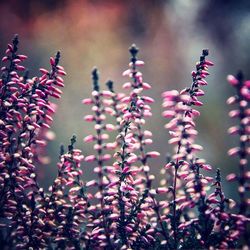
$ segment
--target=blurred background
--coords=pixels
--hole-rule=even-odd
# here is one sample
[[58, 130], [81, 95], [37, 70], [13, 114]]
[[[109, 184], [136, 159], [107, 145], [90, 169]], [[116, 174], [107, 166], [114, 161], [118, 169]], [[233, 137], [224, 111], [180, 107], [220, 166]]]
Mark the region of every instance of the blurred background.
[[[237, 170], [237, 163], [229, 158], [226, 153], [229, 148], [238, 143], [238, 138], [229, 137], [226, 132], [232, 123], [227, 115], [229, 108], [225, 103], [227, 98], [234, 93], [226, 81], [226, 75], [235, 74], [240, 68], [245, 74], [246, 78], [250, 78], [250, 0], [209, 0], [205, 1], [195, 0], [126, 0], [62, 0], [58, 1], [50, 0], [37, 1], [33, 0], [1, 0], [0, 5], [0, 49], [2, 56], [7, 44], [17, 32], [20, 37], [20, 53], [28, 55], [29, 59], [26, 64], [32, 75], [39, 74], [38, 69], [42, 67], [49, 68], [48, 58], [58, 50], [62, 52], [62, 63], [67, 73], [63, 98], [58, 102], [59, 106], [54, 120], [53, 129], [56, 133], [56, 139], [49, 144], [49, 154], [53, 159], [51, 163], [43, 167], [43, 174], [40, 179], [43, 186], [48, 187], [56, 175], [56, 162], [58, 158], [60, 144], [68, 145], [68, 141], [73, 133], [77, 135], [77, 147], [83, 150], [83, 154], [87, 155], [93, 152], [90, 145], [84, 145], [83, 138], [94, 130], [82, 120], [83, 116], [90, 113], [89, 107], [81, 106], [81, 100], [88, 97], [91, 92], [91, 71], [94, 66], [98, 66], [102, 87], [108, 79], [114, 80], [116, 91], [121, 90], [121, 85], [129, 79], [121, 76], [122, 72], [127, 68], [129, 58], [128, 47], [135, 42], [140, 49], [139, 58], [145, 61], [145, 66], [143, 70], [145, 82], [151, 83], [153, 87], [148, 93], [157, 100], [153, 106], [153, 117], [147, 121], [147, 127], [154, 132], [154, 143], [151, 148], [161, 153], [161, 158], [151, 163], [151, 168], [154, 173], [159, 173], [159, 168], [164, 165], [166, 152], [171, 152], [172, 148], [167, 145], [168, 133], [163, 127], [166, 121], [161, 117], [161, 93], [166, 90], [179, 89], [190, 85], [191, 81], [190, 71], [193, 70], [203, 48], [210, 48], [210, 54], [209, 59], [216, 64], [210, 71], [211, 75], [208, 79], [209, 84], [205, 89], [207, 94], [202, 99], [205, 105], [200, 108], [202, 115], [198, 120], [199, 132], [198, 141], [206, 149], [199, 155], [205, 158], [215, 168], [221, 168], [224, 177], [232, 171]], [[226, 194], [234, 195], [234, 186], [225, 182]], [[89, 179], [91, 169], [84, 164], [85, 174], [85, 179]]]

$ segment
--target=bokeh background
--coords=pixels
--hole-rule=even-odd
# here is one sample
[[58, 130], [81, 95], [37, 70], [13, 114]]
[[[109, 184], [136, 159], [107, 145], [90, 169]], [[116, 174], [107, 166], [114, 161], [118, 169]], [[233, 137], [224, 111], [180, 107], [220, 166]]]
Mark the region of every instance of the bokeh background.
[[[143, 72], [145, 81], [152, 84], [153, 88], [148, 94], [156, 99], [153, 109], [153, 117], [148, 120], [147, 127], [154, 132], [154, 143], [151, 148], [160, 151], [161, 155], [159, 160], [152, 162], [152, 171], [157, 174], [164, 163], [166, 152], [172, 150], [166, 143], [169, 135], [163, 128], [165, 122], [161, 115], [162, 111], [160, 95], [162, 91], [182, 88], [190, 84], [191, 80], [190, 72], [194, 69], [195, 64], [203, 48], [210, 48], [210, 59], [216, 64], [210, 71], [209, 84], [206, 88], [207, 95], [203, 99], [205, 106], [200, 108], [202, 115], [198, 120], [199, 132], [198, 142], [206, 148], [201, 154], [214, 168], [221, 167], [223, 176], [237, 169], [237, 163], [228, 158], [226, 151], [232, 146], [237, 144], [238, 139], [230, 137], [225, 132], [232, 123], [227, 115], [229, 108], [225, 105], [226, 99], [234, 92], [225, 80], [228, 74], [234, 74], [240, 69], [244, 71], [246, 78], [250, 78], [250, 0], [203, 0], [112, 0], [45, 0], [41, 1], [31, 0], [0, 0], [0, 49], [3, 56], [7, 44], [17, 32], [20, 37], [20, 52], [28, 55], [29, 59], [26, 64], [32, 75], [38, 74], [39, 67], [49, 67], [48, 58], [58, 50], [62, 52], [62, 63], [68, 74], [65, 79], [66, 84], [63, 97], [59, 102], [58, 112], [55, 116], [53, 128], [57, 135], [55, 140], [49, 144], [49, 155], [53, 158], [52, 162], [43, 168], [40, 180], [43, 186], [47, 188], [56, 175], [56, 161], [58, 159], [60, 143], [67, 144], [72, 134], [76, 134], [78, 139], [77, 146], [83, 150], [83, 154], [88, 156], [92, 151], [90, 145], [84, 145], [82, 138], [94, 131], [83, 121], [82, 117], [90, 112], [88, 108], [81, 105], [81, 100], [89, 96], [91, 89], [91, 71], [94, 65], [99, 68], [102, 87], [109, 78], [114, 81], [116, 90], [121, 90], [121, 84], [128, 80], [120, 75], [126, 69], [129, 58], [128, 47], [135, 42], [140, 49], [139, 57], [146, 62]], [[234, 186], [225, 182], [226, 192], [230, 197], [234, 195]], [[85, 178], [90, 179], [90, 167], [85, 166]]]

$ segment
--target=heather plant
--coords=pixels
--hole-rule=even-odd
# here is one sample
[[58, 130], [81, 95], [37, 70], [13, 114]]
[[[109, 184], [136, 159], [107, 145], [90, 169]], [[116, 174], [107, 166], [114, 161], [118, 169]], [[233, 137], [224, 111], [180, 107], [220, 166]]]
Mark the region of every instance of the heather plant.
[[[43, 163], [48, 163], [46, 155], [46, 141], [54, 138], [50, 127], [56, 107], [52, 98], [61, 98], [62, 91], [58, 88], [64, 86], [62, 77], [66, 74], [63, 67], [59, 65], [60, 53], [50, 59], [51, 70], [40, 69], [41, 76], [30, 78], [22, 63], [27, 57], [18, 53], [18, 37], [15, 36], [2, 60], [3, 64], [0, 85], [1, 105], [0, 114], [0, 244], [3, 249], [193, 249], [224, 249], [247, 248], [249, 244], [249, 183], [250, 175], [248, 162], [249, 148], [249, 115], [250, 81], [245, 81], [241, 72], [236, 77], [228, 75], [228, 81], [236, 90], [236, 94], [228, 99], [228, 104], [238, 105], [237, 109], [230, 112], [230, 117], [239, 119], [239, 126], [234, 126], [229, 129], [229, 134], [239, 134], [239, 146], [229, 150], [229, 155], [239, 157], [239, 170], [227, 176], [227, 181], [235, 181], [238, 187], [239, 199], [235, 201], [225, 195], [222, 185], [222, 178], [220, 169], [215, 170], [203, 159], [197, 155], [203, 148], [194, 141], [198, 133], [196, 129], [196, 118], [200, 116], [200, 108], [203, 104], [199, 98], [205, 95], [203, 88], [207, 84], [208, 68], [214, 64], [207, 59], [209, 51], [205, 49], [191, 74], [192, 80], [191, 85], [180, 91], [176, 90], [167, 91], [162, 94], [163, 102], [163, 117], [168, 120], [165, 126], [171, 136], [167, 144], [173, 145], [173, 152], [168, 152], [165, 163], [158, 167], [162, 179], [159, 184], [149, 167], [156, 167], [154, 161], [160, 154], [152, 149], [153, 133], [145, 128], [146, 120], [152, 115], [150, 105], [155, 101], [145, 93], [152, 86], [145, 82], [141, 70], [144, 62], [138, 59], [138, 49], [134, 44], [130, 48], [130, 57], [129, 68], [122, 74], [129, 79], [123, 85], [125, 93], [116, 92], [113, 81], [108, 81], [103, 91], [101, 87], [98, 70], [94, 68], [92, 72], [93, 91], [90, 98], [83, 99], [82, 103], [91, 107], [91, 113], [85, 116], [84, 120], [93, 124], [93, 132], [82, 140], [93, 145], [93, 153], [84, 157], [79, 149], [75, 148], [76, 136], [72, 137], [67, 148], [61, 146], [56, 178], [46, 192], [37, 180], [37, 166]], [[94, 179], [84, 181], [84, 169], [93, 165]]]

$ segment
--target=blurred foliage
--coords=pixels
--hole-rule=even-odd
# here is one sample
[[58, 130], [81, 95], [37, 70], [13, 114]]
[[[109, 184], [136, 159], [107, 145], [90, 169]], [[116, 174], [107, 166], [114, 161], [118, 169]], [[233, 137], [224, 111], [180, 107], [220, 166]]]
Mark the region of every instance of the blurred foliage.
[[224, 102], [232, 91], [226, 81], [226, 74], [235, 73], [241, 68], [249, 79], [250, 49], [250, 4], [248, 0], [243, 1], [225, 0], [209, 0], [205, 1], [193, 0], [156, 0], [152, 1], [142, 0], [133, 1], [105, 0], [62, 0], [58, 1], [48, 0], [39, 1], [27, 0], [9, 0], [0, 2], [0, 48], [3, 53], [6, 44], [16, 32], [20, 35], [21, 45], [21, 51], [29, 56], [28, 68], [35, 74], [35, 69], [44, 66], [48, 66], [48, 58], [58, 50], [62, 51], [62, 62], [68, 74], [63, 97], [60, 101], [53, 128], [57, 135], [56, 140], [50, 144], [50, 154], [53, 158], [51, 165], [44, 168], [45, 180], [49, 182], [53, 179], [56, 172], [55, 162], [59, 153], [59, 144], [67, 142], [73, 132], [78, 136], [78, 147], [83, 149], [84, 156], [91, 152], [91, 147], [82, 144], [82, 138], [93, 131], [82, 120], [83, 115], [90, 111], [80, 104], [82, 98], [87, 98], [91, 90], [91, 69], [95, 65], [99, 68], [103, 85], [109, 79], [115, 81], [115, 90], [121, 90], [121, 84], [128, 80], [120, 76], [121, 72], [126, 68], [129, 57], [127, 49], [131, 43], [136, 43], [140, 48], [139, 57], [145, 61], [146, 65], [143, 70], [145, 81], [152, 83], [153, 88], [149, 95], [155, 98], [156, 102], [153, 106], [153, 119], [149, 119], [148, 126], [154, 133], [154, 141], [153, 148], [160, 151], [162, 155], [158, 162], [152, 168], [153, 172], [158, 173], [157, 165], [164, 165], [164, 156], [169, 148], [166, 144], [168, 136], [163, 127], [165, 121], [161, 117], [161, 91], [174, 88], [180, 89], [190, 84], [191, 79], [190, 72], [194, 67], [202, 48], [208, 47], [211, 52], [210, 59], [215, 62], [215, 67], [211, 71], [211, 76], [206, 90], [207, 94], [203, 99], [205, 106], [201, 108], [202, 115], [198, 123], [200, 130], [198, 139], [205, 148], [203, 155], [215, 168], [220, 167], [224, 176], [238, 167], [227, 157], [226, 152], [230, 145], [237, 144], [237, 140], [228, 136], [225, 132], [231, 123], [227, 115], [228, 108]]

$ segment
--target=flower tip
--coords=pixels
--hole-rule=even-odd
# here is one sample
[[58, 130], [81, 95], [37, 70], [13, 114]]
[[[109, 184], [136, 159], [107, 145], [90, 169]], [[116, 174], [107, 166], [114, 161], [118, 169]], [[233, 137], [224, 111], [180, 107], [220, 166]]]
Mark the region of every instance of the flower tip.
[[133, 57], [135, 57], [139, 50], [137, 46], [134, 44], [133, 43], [129, 49], [130, 52]]
[[203, 49], [202, 52], [203, 57], [204, 56], [208, 56], [209, 54], [209, 49]]
[[92, 78], [94, 79], [98, 79], [98, 70], [96, 66], [94, 68], [93, 66], [92, 73]]

